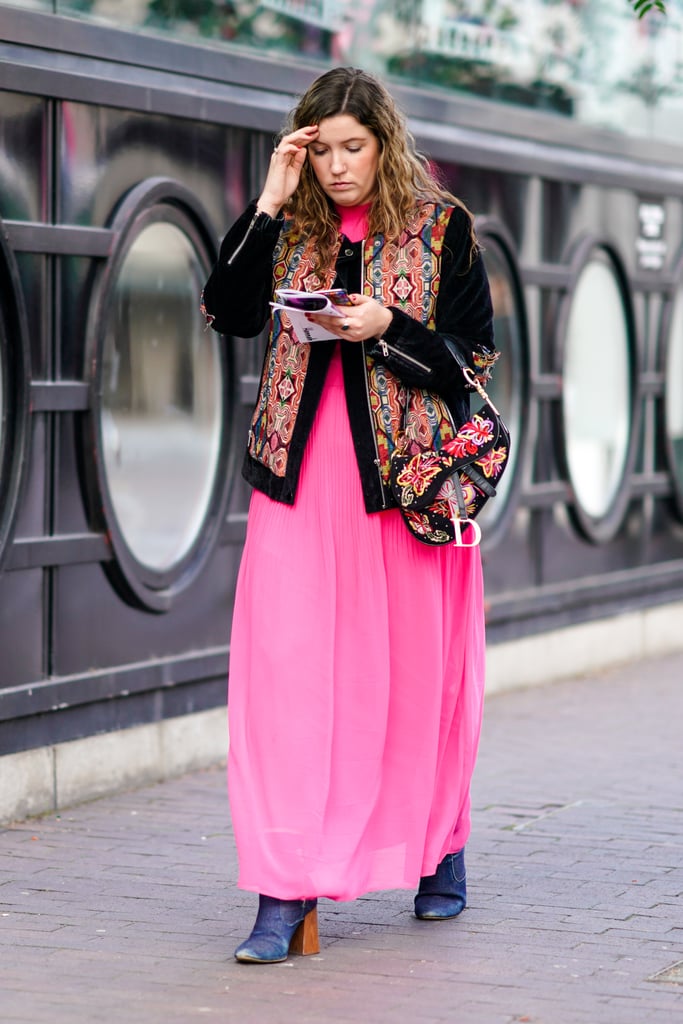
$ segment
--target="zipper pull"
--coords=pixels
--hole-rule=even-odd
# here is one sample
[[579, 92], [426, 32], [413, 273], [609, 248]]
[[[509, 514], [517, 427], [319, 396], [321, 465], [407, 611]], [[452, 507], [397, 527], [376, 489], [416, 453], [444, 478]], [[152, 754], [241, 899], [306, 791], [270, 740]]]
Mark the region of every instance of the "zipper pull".
[[226, 261], [226, 266], [231, 266], [234, 260], [243, 247], [259, 216], [260, 213], [257, 209], [252, 217], [245, 234], [241, 241], [232, 254]]
[[388, 358], [389, 354], [389, 349], [387, 344], [385, 340], [381, 338], [378, 343], [380, 349], [384, 357], [384, 358]]

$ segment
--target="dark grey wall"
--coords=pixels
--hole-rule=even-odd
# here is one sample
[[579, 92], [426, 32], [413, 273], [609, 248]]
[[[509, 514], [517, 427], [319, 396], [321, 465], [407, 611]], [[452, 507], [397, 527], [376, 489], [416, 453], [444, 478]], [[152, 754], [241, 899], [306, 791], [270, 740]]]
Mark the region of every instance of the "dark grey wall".
[[[224, 450], [208, 536], [182, 574], [165, 582], [132, 584], [100, 507], [88, 439], [96, 436], [91, 298], [114, 259], [127, 209], [133, 219], [151, 196], [183, 206], [211, 257], [224, 230], [258, 188], [282, 114], [320, 69], [284, 65], [88, 26], [67, 19], [4, 8], [0, 20], [0, 289], [5, 423], [0, 486], [0, 754], [214, 706], [225, 700], [230, 610], [249, 495], [237, 472], [262, 352], [258, 343], [226, 341]], [[518, 288], [518, 344], [504, 356], [515, 365], [520, 402], [515, 480], [487, 535], [484, 551], [491, 642], [680, 597], [683, 593], [683, 531], [678, 493], [662, 439], [666, 316], [681, 273], [683, 174], [677, 154], [626, 139], [604, 138], [549, 116], [399, 87], [397, 91], [422, 148], [439, 161], [452, 188], [477, 213], [483, 239], [501, 247]], [[565, 465], [560, 417], [563, 319], [587, 238], [611, 247], [622, 271], [632, 322], [633, 429], [625, 477], [607, 523], [594, 525], [578, 516]], [[637, 265], [638, 203], [644, 198], [665, 204], [668, 258], [663, 272], [646, 272]], [[596, 351], [596, 370], [609, 388], [609, 371]]]

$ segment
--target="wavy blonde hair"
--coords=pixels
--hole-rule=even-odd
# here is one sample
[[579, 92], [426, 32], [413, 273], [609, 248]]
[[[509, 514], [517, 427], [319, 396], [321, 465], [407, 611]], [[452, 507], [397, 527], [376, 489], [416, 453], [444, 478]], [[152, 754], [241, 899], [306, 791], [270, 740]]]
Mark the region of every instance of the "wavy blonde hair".
[[[424, 202], [439, 202], [460, 206], [470, 217], [471, 257], [478, 248], [471, 214], [465, 205], [440, 184], [426, 159], [417, 152], [413, 135], [408, 131], [404, 116], [385, 87], [371, 75], [358, 68], [334, 68], [314, 81], [291, 114], [283, 135], [305, 126], [319, 123], [326, 118], [344, 114], [352, 116], [375, 135], [379, 144], [379, 158], [377, 178], [377, 193], [369, 212], [369, 235], [380, 234], [391, 240], [397, 240], [411, 218]], [[331, 202], [323, 191], [308, 160], [304, 163], [298, 187], [284, 209], [294, 231], [317, 242], [319, 267], [329, 265], [338, 231], [339, 218]]]

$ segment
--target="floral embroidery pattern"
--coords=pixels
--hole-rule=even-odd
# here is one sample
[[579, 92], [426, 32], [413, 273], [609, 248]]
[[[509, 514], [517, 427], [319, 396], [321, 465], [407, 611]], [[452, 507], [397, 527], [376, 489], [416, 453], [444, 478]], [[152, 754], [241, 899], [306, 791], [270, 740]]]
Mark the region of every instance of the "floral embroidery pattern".
[[[459, 429], [455, 437], [444, 443], [440, 451], [430, 450], [419, 450], [414, 454], [405, 454], [410, 442], [406, 438], [395, 453], [396, 466], [400, 467], [393, 480], [393, 487], [402, 508], [408, 508], [425, 495], [435, 480], [449, 476], [464, 462], [469, 462], [479, 449], [484, 449], [481, 468], [487, 478], [493, 477], [498, 466], [502, 470], [506, 457], [506, 449], [498, 449], [494, 455], [490, 450], [497, 440], [497, 426], [490, 417], [477, 413]], [[443, 487], [433, 496], [437, 499], [444, 496]]]
[[425, 513], [413, 511], [409, 511], [405, 513], [405, 518], [409, 524], [413, 533], [430, 543], [435, 544], [441, 544], [448, 543], [451, 538], [446, 530], [435, 530], [433, 524]]
[[508, 454], [508, 446], [502, 446], [490, 451], [479, 460], [478, 464], [487, 479], [491, 479], [496, 480], [501, 474], [507, 460]]
[[473, 364], [476, 378], [479, 384], [485, 388], [487, 384], [491, 379], [492, 369], [501, 353], [475, 350], [473, 354]]
[[436, 452], [426, 452], [412, 457], [401, 472], [397, 476], [397, 483], [403, 489], [402, 494], [412, 494], [418, 497], [422, 496], [429, 485], [438, 474], [441, 468], [442, 460]]
[[209, 329], [215, 320], [215, 316], [208, 313], [205, 303], [204, 291], [202, 290], [200, 301], [200, 312], [205, 321], [205, 329]]
[[462, 426], [453, 440], [445, 443], [443, 447], [445, 451], [451, 454], [456, 458], [462, 458], [476, 453], [478, 448], [482, 447], [495, 438], [495, 426], [492, 420], [484, 418], [476, 413], [473, 418]]
[[[452, 542], [469, 546], [479, 542], [481, 532], [478, 527], [469, 525], [489, 498], [495, 494], [495, 487], [505, 468], [509, 452], [509, 435], [504, 423], [494, 416], [492, 407], [487, 404], [459, 429], [455, 437], [444, 444], [441, 450], [410, 452], [408, 438], [400, 439], [392, 457], [392, 490], [409, 528], [417, 538], [432, 546]], [[463, 541], [463, 530], [468, 534]]]

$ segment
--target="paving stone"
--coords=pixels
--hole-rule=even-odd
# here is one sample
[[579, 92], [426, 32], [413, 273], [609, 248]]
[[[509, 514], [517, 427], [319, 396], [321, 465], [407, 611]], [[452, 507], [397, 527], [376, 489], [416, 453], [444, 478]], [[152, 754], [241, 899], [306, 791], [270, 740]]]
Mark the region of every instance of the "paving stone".
[[321, 954], [263, 968], [236, 964], [231, 952], [252, 925], [257, 897], [235, 889], [236, 866], [223, 769], [207, 770], [0, 829], [0, 1018], [3, 1024], [185, 1024], [203, 1020], [245, 1024], [565, 1024], [669, 1024], [683, 1017], [683, 984], [651, 979], [683, 960], [683, 865], [680, 727], [683, 690], [683, 656], [675, 656], [594, 676], [495, 695], [487, 700], [480, 755], [473, 786], [473, 832], [468, 851], [470, 907], [457, 921], [434, 925], [414, 920], [411, 893], [387, 891], [344, 904], [320, 900]]

